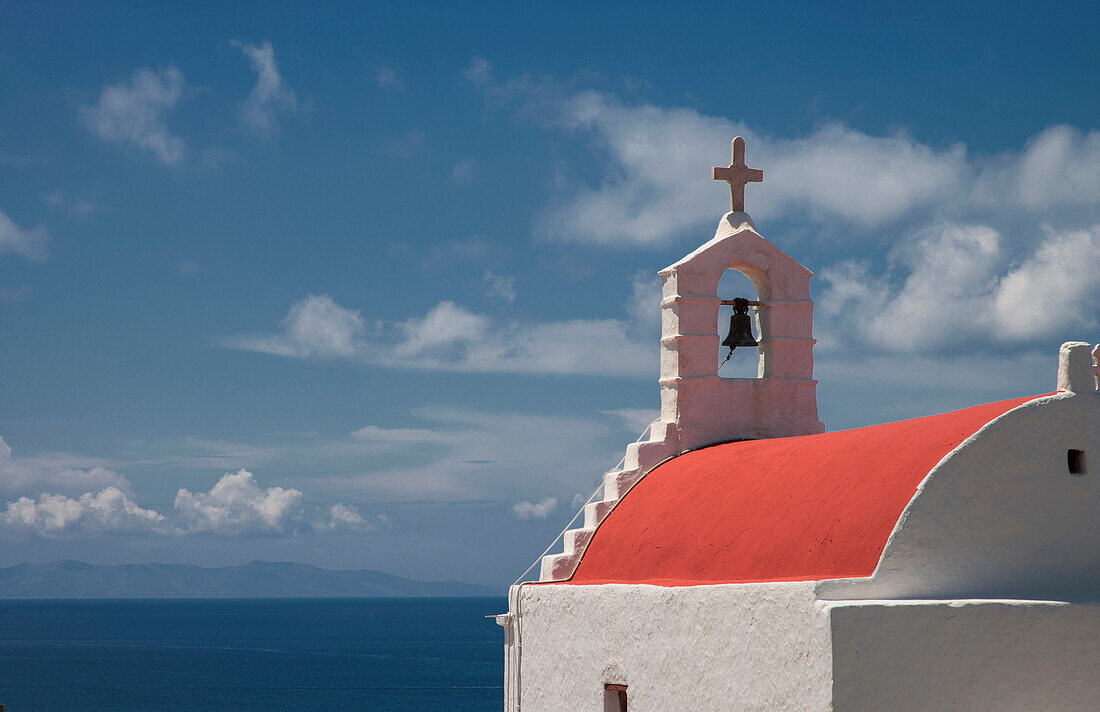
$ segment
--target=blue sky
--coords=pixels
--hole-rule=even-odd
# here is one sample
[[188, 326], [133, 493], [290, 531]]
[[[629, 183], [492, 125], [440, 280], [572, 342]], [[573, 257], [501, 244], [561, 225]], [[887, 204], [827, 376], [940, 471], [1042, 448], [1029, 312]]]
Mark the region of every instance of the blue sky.
[[290, 3], [45, 5], [14, 2], [0, 9], [0, 444], [0, 565], [55, 558], [231, 564], [259, 558], [388, 571], [412, 577], [507, 583], [549, 542], [657, 407], [655, 272], [711, 237], [729, 197], [709, 169], [726, 161], [731, 136], [746, 136], [749, 164], [765, 169], [765, 183], [747, 188], [747, 207], [763, 234], [816, 272], [819, 408], [828, 429], [855, 427], [1051, 389], [1059, 342], [1097, 339], [1100, 253], [1100, 94], [1097, 4], [950, 3], [866, 4], [561, 4], [540, 9], [515, 3], [302, 6]]

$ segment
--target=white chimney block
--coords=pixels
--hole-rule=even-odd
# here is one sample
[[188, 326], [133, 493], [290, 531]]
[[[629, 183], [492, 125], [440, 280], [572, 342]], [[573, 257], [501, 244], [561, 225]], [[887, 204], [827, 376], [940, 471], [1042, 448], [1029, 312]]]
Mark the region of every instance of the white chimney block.
[[1093, 370], [1093, 357], [1091, 353], [1091, 345], [1085, 342], [1065, 342], [1060, 348], [1057, 386], [1057, 390], [1074, 393], [1094, 392], [1097, 388]]
[[1093, 370], [1095, 385], [1097, 391], [1100, 391], [1100, 344], [1097, 344], [1092, 351], [1092, 355], [1094, 363]]

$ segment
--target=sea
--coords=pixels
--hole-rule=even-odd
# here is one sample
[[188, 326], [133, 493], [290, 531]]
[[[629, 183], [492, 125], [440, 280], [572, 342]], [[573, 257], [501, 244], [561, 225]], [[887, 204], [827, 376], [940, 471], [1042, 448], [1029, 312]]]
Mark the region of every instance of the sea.
[[363, 710], [373, 712], [495, 712], [503, 707], [503, 630], [484, 616], [505, 612], [508, 603], [502, 598], [87, 600], [0, 601], [0, 700], [8, 712], [149, 712], [170, 711], [207, 712]]

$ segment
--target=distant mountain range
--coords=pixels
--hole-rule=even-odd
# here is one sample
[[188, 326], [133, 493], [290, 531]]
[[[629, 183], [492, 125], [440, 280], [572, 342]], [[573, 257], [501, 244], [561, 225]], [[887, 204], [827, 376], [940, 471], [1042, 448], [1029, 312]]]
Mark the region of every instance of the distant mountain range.
[[206, 598], [348, 597], [417, 597], [492, 596], [505, 594], [503, 589], [459, 582], [421, 582], [372, 570], [328, 570], [298, 563], [254, 561], [245, 565], [210, 568], [181, 564], [140, 564], [101, 566], [75, 561], [57, 561], [46, 563], [26, 563], [0, 569], [0, 599], [27, 598], [31, 599]]

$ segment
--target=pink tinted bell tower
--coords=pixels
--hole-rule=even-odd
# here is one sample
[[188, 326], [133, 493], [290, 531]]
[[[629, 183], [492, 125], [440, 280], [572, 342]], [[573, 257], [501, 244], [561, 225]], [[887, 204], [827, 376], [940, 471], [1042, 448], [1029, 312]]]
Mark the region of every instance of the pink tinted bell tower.
[[[744, 141], [739, 137], [733, 141], [731, 167], [714, 169], [714, 178], [731, 183], [731, 211], [722, 218], [713, 239], [659, 273], [663, 281], [661, 357], [661, 421], [674, 424], [681, 451], [730, 440], [781, 437], [824, 432], [824, 426], [818, 418], [813, 363], [813, 304], [808, 287], [813, 273], [761, 236], [744, 208], [744, 187], [747, 182], [762, 182], [762, 172], [744, 165]], [[761, 304], [757, 307], [760, 350], [757, 378], [723, 378], [719, 376], [718, 283], [728, 268], [741, 272], [754, 284]]]

